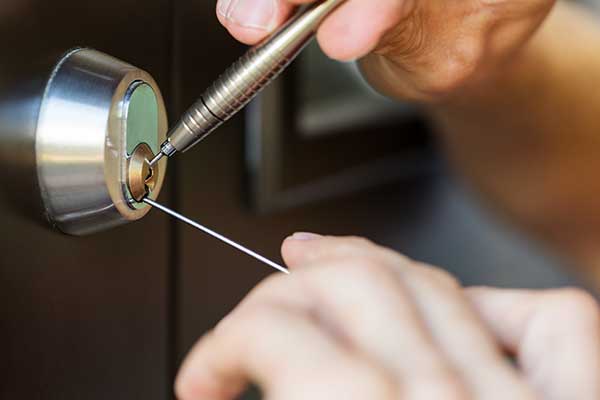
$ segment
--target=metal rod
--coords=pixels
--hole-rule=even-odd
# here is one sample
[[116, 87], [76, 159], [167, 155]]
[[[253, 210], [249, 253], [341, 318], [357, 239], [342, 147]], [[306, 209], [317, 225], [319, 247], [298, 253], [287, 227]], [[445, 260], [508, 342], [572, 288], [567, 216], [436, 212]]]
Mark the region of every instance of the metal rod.
[[160, 152], [151, 160], [149, 160], [149, 166], [152, 167], [157, 163], [164, 157], [164, 153]]
[[320, 0], [301, 9], [301, 11], [266, 40], [252, 48], [220, 76], [181, 117], [179, 121], [168, 134], [169, 138], [161, 146], [161, 153], [169, 157], [178, 152], [185, 152], [210, 134], [240, 111], [267, 86], [277, 78], [296, 58], [314, 37], [323, 20], [340, 6], [346, 0]]
[[277, 270], [286, 274], [290, 274], [289, 270], [278, 264], [237, 243], [194, 221], [160, 204], [148, 198], [144, 198], [143, 202], [151, 206], [164, 212], [169, 215], [202, 231], [207, 234], [216, 238], [244, 253], [260, 261]]

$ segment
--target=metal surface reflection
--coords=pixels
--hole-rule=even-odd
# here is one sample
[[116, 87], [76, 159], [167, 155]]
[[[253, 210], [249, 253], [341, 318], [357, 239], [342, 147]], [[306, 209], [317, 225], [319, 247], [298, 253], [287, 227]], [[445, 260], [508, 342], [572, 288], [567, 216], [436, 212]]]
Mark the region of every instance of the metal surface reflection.
[[[10, 166], [8, 175], [14, 176], [15, 165], [22, 164], [28, 179], [19, 178], [21, 184], [28, 180], [28, 188], [20, 188], [20, 197], [40, 198], [43, 213], [51, 224], [63, 232], [76, 235], [88, 234], [142, 218], [149, 211], [148, 207], [132, 206], [127, 182], [128, 146], [141, 143], [153, 144], [153, 151], [157, 151], [157, 143], [164, 141], [167, 128], [165, 107], [157, 85], [148, 73], [102, 53], [88, 49], [76, 49], [63, 56], [52, 71], [40, 101], [36, 101], [36, 95], [32, 94], [30, 101], [1, 108], [8, 116], [0, 121], [10, 120], [13, 124], [2, 125], [0, 129], [13, 146], [1, 155]], [[164, 178], [164, 173], [157, 175], [151, 196], [155, 198], [160, 191]], [[136, 129], [135, 115], [155, 120], [153, 124]], [[143, 91], [151, 94], [149, 101], [139, 101], [131, 92]], [[160, 170], [164, 172], [167, 160], [163, 160]], [[23, 150], [15, 153], [14, 146]]]
[[[1, 228], [0, 271], [1, 291], [5, 301], [0, 304], [2, 327], [0, 331], [1, 374], [0, 399], [101, 400], [108, 398], [163, 400], [169, 398], [172, 391], [169, 357], [170, 313], [167, 301], [169, 289], [169, 222], [167, 216], [151, 213], [137, 222], [85, 237], [72, 237], [48, 228], [38, 187], [34, 141], [43, 93], [53, 68], [67, 50], [76, 46], [89, 46], [148, 71], [164, 90], [171, 80], [168, 39], [171, 28], [167, 18], [171, 4], [163, 0], [117, 0], [95, 2], [72, 0], [0, 0], [0, 164], [0, 212]], [[168, 199], [167, 187], [163, 185], [161, 199]]]

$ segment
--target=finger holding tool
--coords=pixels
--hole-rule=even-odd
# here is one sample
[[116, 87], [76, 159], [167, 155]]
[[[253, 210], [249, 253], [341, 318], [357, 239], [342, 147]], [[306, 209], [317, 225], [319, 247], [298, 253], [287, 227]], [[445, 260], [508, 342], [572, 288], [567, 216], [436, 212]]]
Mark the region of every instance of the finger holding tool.
[[346, 0], [322, 0], [301, 9], [298, 14], [265, 41], [257, 46], [252, 48], [215, 81], [183, 116], [170, 132], [167, 140], [161, 145], [161, 150], [150, 162], [151, 167], [165, 156], [170, 157], [178, 152], [185, 152], [205, 138], [222, 124], [238, 113], [263, 89], [282, 73], [314, 37], [323, 20]]

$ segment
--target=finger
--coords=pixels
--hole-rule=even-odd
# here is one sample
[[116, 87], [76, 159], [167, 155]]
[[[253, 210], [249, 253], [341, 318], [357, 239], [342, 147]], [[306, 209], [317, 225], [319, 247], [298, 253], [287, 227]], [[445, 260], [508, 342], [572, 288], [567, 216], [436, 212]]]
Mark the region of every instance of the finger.
[[531, 383], [544, 399], [579, 399], [583, 400], [600, 398], [600, 316], [597, 303], [592, 297], [584, 292], [572, 289], [554, 290], [539, 292], [520, 290], [504, 290], [484, 288], [474, 288], [468, 290], [469, 297], [489, 327], [501, 341], [505, 347], [516, 354], [520, 364]]
[[298, 270], [290, 277], [270, 279], [249, 295], [242, 307], [262, 302], [281, 304], [312, 314], [331, 334], [351, 349], [358, 352], [375, 364], [383, 366], [396, 381], [403, 399], [446, 398], [466, 398], [467, 391], [458, 377], [435, 346], [410, 298], [390, 270], [365, 258], [353, 257], [321, 263], [318, 267]]
[[414, 4], [414, 0], [348, 0], [346, 4], [341, 7], [324, 21], [318, 32], [318, 41], [324, 52], [331, 58], [342, 61], [351, 61], [365, 56], [374, 50], [386, 32], [397, 25], [410, 14]]
[[[299, 232], [285, 239], [281, 249], [281, 253], [286, 265], [293, 269], [320, 262], [345, 257], [358, 256], [375, 257], [383, 262], [396, 262], [404, 256], [383, 247], [378, 246], [366, 239], [359, 237], [350, 236], [346, 237], [324, 236], [313, 233]], [[409, 258], [403, 258], [404, 261], [409, 262]]]
[[184, 363], [176, 382], [176, 390], [179, 400], [194, 400], [204, 398], [215, 400], [229, 400], [237, 397], [249, 381], [258, 384], [265, 393], [267, 398], [298, 400], [307, 398], [316, 399], [346, 398], [351, 399], [380, 398], [391, 398], [393, 389], [379, 372], [347, 352], [306, 317], [278, 307], [265, 305], [251, 309], [247, 308], [232, 316], [216, 330], [197, 344]]
[[[319, 29], [318, 36], [319, 43], [326, 54], [335, 59], [346, 61], [355, 59], [364, 56], [374, 49], [384, 34], [391, 28], [399, 23], [410, 11], [415, 0], [349, 0], [329, 16]], [[307, 0], [220, 0], [217, 5], [217, 15], [220, 21], [235, 38], [247, 44], [255, 44], [271, 33], [288, 19], [296, 4], [311, 2]]]
[[295, 4], [310, 2], [310, 0], [299, 1], [277, 0], [219, 0], [217, 4], [217, 16], [222, 25], [238, 40], [246, 44], [255, 44], [264, 39], [267, 35], [271, 33], [287, 19], [293, 10]]
[[397, 270], [400, 277], [406, 284], [413, 296], [434, 339], [474, 393], [474, 398], [487, 399], [534, 399], [533, 393], [515, 369], [508, 361], [491, 334], [471, 305], [456, 279], [444, 271], [421, 264], [413, 264], [409, 266], [400, 266]]
[[[445, 272], [411, 262], [395, 253], [362, 239], [325, 237], [325, 238], [301, 241], [289, 239], [284, 242], [282, 251], [285, 259], [297, 269], [303, 263], [309, 267], [334, 258], [365, 257], [366, 253], [370, 259], [391, 265], [390, 269], [394, 271], [394, 277], [405, 285], [434, 341], [476, 396], [483, 399], [504, 398], [529, 398], [530, 394], [525, 384], [517, 375], [515, 370], [508, 364], [486, 328], [470, 305], [457, 282]], [[393, 256], [395, 261], [390, 262]]]

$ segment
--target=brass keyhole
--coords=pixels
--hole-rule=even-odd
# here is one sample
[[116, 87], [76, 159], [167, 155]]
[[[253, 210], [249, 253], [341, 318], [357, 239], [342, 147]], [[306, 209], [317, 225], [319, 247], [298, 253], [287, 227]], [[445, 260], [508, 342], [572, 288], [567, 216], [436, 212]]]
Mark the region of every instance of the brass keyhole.
[[159, 165], [157, 165], [150, 167], [149, 162], [155, 155], [146, 143], [140, 143], [134, 150], [129, 160], [128, 167], [128, 178], [127, 185], [131, 195], [135, 201], [140, 202], [153, 191], [158, 181], [159, 173]]

